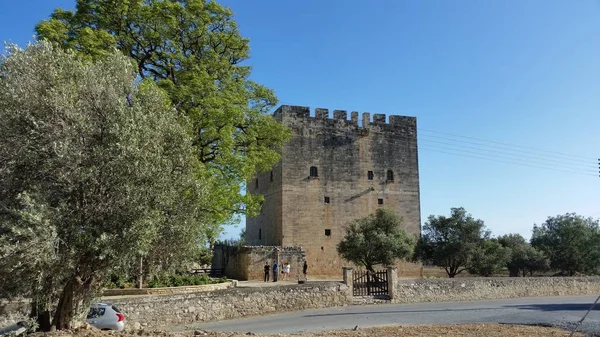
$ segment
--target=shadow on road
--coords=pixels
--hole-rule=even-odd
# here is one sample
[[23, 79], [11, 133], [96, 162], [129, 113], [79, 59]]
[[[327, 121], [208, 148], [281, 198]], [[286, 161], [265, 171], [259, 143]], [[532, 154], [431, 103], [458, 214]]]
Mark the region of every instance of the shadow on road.
[[491, 310], [495, 310], [510, 309], [508, 308], [499, 308], [476, 308], [454, 309], [439, 309], [417, 310], [402, 310], [380, 311], [370, 311], [352, 312], [342, 313], [320, 314], [315, 314], [305, 315], [302, 317], [318, 317], [337, 316], [360, 315], [375, 314], [382, 315], [386, 314], [409, 313], [421, 313], [444, 312], [467, 312], [472, 311]]
[[[592, 303], [587, 304], [585, 303], [566, 303], [562, 304], [537, 304], [523, 305], [505, 306], [507, 307], [525, 310], [550, 311], [586, 311], [590, 309]], [[593, 311], [600, 311], [600, 303], [594, 307]]]

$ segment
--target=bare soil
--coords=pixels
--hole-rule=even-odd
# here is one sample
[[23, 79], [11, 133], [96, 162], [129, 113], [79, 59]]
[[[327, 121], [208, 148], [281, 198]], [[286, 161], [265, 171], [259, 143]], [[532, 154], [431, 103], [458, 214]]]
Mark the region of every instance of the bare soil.
[[[62, 337], [66, 336], [85, 337], [132, 337], [136, 336], [145, 337], [153, 336], [162, 337], [193, 337], [197, 336], [214, 337], [244, 337], [250, 335], [258, 337], [292, 336], [296, 337], [366, 337], [370, 336], [385, 337], [427, 337], [454, 336], [487, 337], [546, 336], [550, 337], [569, 336], [569, 332], [561, 329], [535, 326], [505, 325], [495, 324], [470, 324], [466, 325], [424, 326], [392, 326], [373, 328], [359, 328], [355, 330], [346, 330], [315, 332], [288, 335], [278, 334], [262, 334], [222, 332], [212, 332], [198, 331], [182, 333], [173, 333], [162, 331], [140, 330], [136, 331], [116, 332], [101, 331], [91, 327], [81, 328], [76, 330], [34, 334], [34, 336]], [[579, 333], [574, 336], [585, 336]]]

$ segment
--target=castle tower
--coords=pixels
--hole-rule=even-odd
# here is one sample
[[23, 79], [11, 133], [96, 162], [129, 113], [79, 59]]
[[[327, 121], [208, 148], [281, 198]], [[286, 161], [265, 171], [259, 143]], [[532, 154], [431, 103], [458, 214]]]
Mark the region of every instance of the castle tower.
[[[349, 264], [337, 255], [336, 246], [345, 234], [343, 227], [354, 220], [374, 213], [376, 209], [383, 207], [393, 210], [403, 217], [405, 228], [409, 234], [420, 234], [420, 210], [416, 123], [416, 117], [390, 116], [388, 123], [384, 114], [374, 114], [372, 122], [369, 113], [362, 113], [362, 126], [358, 122], [358, 112], [352, 112], [348, 121], [346, 111], [334, 110], [332, 120], [327, 109], [316, 109], [314, 117], [310, 117], [310, 108], [284, 105], [275, 110], [274, 117], [292, 130], [292, 138], [284, 147], [281, 160], [272, 171], [260, 174], [248, 182], [247, 193], [263, 194], [265, 199], [260, 214], [255, 218], [246, 218], [246, 237], [249, 245], [302, 246], [306, 251], [310, 276], [340, 276], [341, 267]], [[420, 276], [421, 266], [402, 262], [399, 266], [399, 275]]]

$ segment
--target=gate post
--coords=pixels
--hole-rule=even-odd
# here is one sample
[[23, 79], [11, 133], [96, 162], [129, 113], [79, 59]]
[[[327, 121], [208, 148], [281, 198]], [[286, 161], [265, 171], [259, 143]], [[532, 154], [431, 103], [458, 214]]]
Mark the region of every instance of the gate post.
[[351, 267], [343, 267], [343, 282], [348, 288], [348, 292], [349, 296], [353, 296], [353, 268]]
[[387, 268], [387, 273], [388, 291], [388, 295], [391, 300], [395, 299], [395, 294], [398, 282], [397, 277], [397, 267], [395, 266], [391, 266]]

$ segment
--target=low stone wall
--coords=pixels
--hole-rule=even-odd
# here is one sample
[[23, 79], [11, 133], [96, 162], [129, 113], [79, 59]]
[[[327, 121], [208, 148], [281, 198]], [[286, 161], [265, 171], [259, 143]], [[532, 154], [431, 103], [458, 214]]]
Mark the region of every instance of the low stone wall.
[[409, 303], [477, 300], [547, 296], [590, 295], [600, 293], [600, 277], [537, 277], [525, 278], [520, 277], [516, 278], [492, 278], [428, 279], [398, 280], [392, 301], [396, 303]]
[[188, 294], [128, 297], [112, 299], [108, 298], [104, 299], [118, 306], [125, 313], [129, 328], [135, 328], [143, 327], [150, 328], [157, 328], [164, 326], [185, 325], [200, 322], [211, 321], [307, 309], [349, 305], [351, 301], [346, 285], [338, 282], [319, 282], [315, 283], [259, 288], [235, 288], [210, 292]]
[[[188, 325], [198, 322], [212, 321], [306, 309], [374, 303], [390, 303], [389, 300], [375, 299], [367, 297], [353, 298], [351, 289], [341, 282], [310, 282], [305, 284], [296, 284], [249, 288], [232, 288], [201, 292], [172, 294], [104, 297], [101, 301], [115, 304], [125, 312], [128, 328], [158, 328], [166, 326]], [[544, 296], [588, 295], [600, 293], [600, 277], [562, 277], [430, 279], [396, 280], [395, 276], [391, 275], [391, 303], [409, 303], [476, 300]], [[0, 303], [6, 306], [6, 312], [0, 316], [0, 326], [8, 325], [26, 317], [29, 309], [27, 302]], [[348, 268], [346, 278], [350, 284], [352, 272]]]
[[231, 288], [235, 286], [233, 282], [224, 282], [224, 283], [190, 286], [171, 287], [151, 288], [145, 288], [109, 289], [103, 290], [103, 296], [121, 296], [144, 295], [156, 295], [177, 294], [181, 294], [213, 291], [218, 290]]

